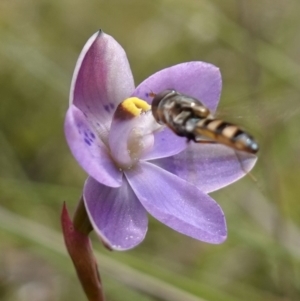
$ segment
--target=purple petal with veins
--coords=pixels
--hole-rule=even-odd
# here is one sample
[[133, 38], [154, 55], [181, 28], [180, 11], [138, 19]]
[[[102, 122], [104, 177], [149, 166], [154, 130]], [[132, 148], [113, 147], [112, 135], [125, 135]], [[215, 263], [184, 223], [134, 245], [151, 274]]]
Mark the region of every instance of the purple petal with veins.
[[124, 50], [111, 36], [99, 31], [90, 38], [84, 47], [77, 62], [73, 76], [70, 94], [70, 104], [73, 104], [89, 117], [94, 123], [98, 125], [99, 130], [105, 138], [109, 130], [110, 123], [115, 110], [119, 103], [129, 96], [134, 90], [134, 83], [133, 78], [126, 54]]
[[205, 144], [205, 145], [190, 143], [187, 149], [174, 156], [158, 160], [151, 161], [153, 163], [196, 186], [202, 191], [206, 193], [209, 193], [231, 184], [241, 178], [252, 169], [255, 164], [257, 157], [253, 155], [242, 152], [238, 152], [226, 146], [217, 144], [211, 145]]
[[157, 72], [145, 80], [137, 87], [132, 95], [145, 100], [151, 104], [153, 97], [150, 96], [151, 92], [156, 93], [156, 94], [168, 89], [173, 89], [181, 93], [194, 97], [199, 100], [214, 113], [217, 107], [221, 93], [222, 83], [220, 71], [217, 67], [211, 64], [202, 62], [190, 62], [186, 63], [183, 63], [167, 68]]
[[179, 232], [199, 240], [211, 243], [221, 243], [226, 239], [227, 233], [225, 219], [224, 215], [220, 207], [214, 200], [194, 186], [174, 175], [150, 163], [142, 162], [136, 168], [126, 171], [125, 174], [133, 190], [140, 201], [150, 214], [163, 223], [175, 230]]
[[133, 192], [126, 179], [123, 180], [123, 185], [119, 188], [114, 188], [108, 187], [97, 182], [93, 178], [89, 177], [86, 182], [84, 188], [84, 200], [88, 215], [95, 231], [109, 248], [116, 250], [126, 250], [134, 247], [140, 243], [145, 237], [147, 230], [148, 220], [146, 211]]

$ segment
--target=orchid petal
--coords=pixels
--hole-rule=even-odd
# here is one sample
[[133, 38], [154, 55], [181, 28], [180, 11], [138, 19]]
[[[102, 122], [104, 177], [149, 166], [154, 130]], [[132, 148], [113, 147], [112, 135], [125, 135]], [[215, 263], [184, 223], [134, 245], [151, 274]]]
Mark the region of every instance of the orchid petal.
[[155, 164], [196, 186], [202, 191], [206, 193], [209, 193], [224, 187], [236, 181], [241, 178], [253, 168], [257, 159], [257, 156], [243, 152], [238, 152], [226, 146], [218, 144], [200, 144], [190, 143], [187, 149], [177, 155], [159, 160], [151, 161]]
[[92, 36], [85, 45], [78, 59], [73, 76], [70, 93], [70, 104], [73, 104], [90, 117], [95, 122], [101, 122], [99, 126], [102, 132], [108, 132], [111, 119], [118, 104], [132, 93], [134, 89], [134, 83], [133, 78], [126, 54], [124, 49], [110, 36], [100, 31]]
[[96, 131], [90, 123], [88, 118], [78, 109], [75, 106], [71, 105], [67, 112], [65, 122], [65, 133], [68, 144], [74, 156], [83, 169], [91, 176], [95, 178], [98, 182], [111, 187], [119, 187], [122, 183], [122, 174], [114, 164], [110, 156], [109, 155], [106, 147], [98, 136]]
[[201, 101], [206, 107], [210, 109], [212, 114], [215, 112], [219, 101], [222, 85], [221, 75], [219, 69], [215, 66], [211, 64], [202, 62], [189, 62], [187, 63], [183, 63], [167, 68], [157, 72], [145, 80], [137, 87], [133, 93], [133, 95], [151, 103], [153, 98], [149, 95], [152, 92], [156, 94], [168, 89], [173, 89], [179, 92], [193, 97]]
[[133, 192], [126, 179], [124, 179], [122, 187], [116, 188], [111, 188], [96, 182], [93, 178], [89, 177], [86, 182], [84, 188], [84, 200], [87, 212], [92, 225], [95, 231], [103, 241], [106, 246], [115, 250], [125, 250], [133, 248], [143, 240], [146, 234], [148, 221], [146, 211], [141, 204]]
[[211, 243], [222, 243], [226, 238], [227, 233], [224, 215], [220, 207], [214, 200], [194, 186], [174, 175], [148, 162], [140, 162], [139, 166], [125, 172], [125, 174], [134, 192], [142, 204], [150, 214], [163, 223], [175, 230], [179, 232], [199, 240]]
[[143, 155], [140, 160], [150, 160], [172, 156], [181, 152], [188, 146], [187, 141], [187, 139], [183, 137], [180, 137], [172, 132], [169, 128], [166, 127], [161, 130], [153, 133], [154, 135], [154, 144], [151, 150]]

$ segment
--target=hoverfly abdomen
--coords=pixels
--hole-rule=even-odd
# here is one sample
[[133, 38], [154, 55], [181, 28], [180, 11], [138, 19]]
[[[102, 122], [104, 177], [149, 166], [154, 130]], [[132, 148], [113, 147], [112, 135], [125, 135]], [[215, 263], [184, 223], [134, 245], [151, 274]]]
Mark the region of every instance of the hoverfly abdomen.
[[249, 152], [250, 153], [255, 154], [258, 152], [259, 148], [258, 144], [257, 143], [252, 136], [245, 132], [244, 132], [234, 137], [235, 146], [236, 144], [240, 150]]
[[208, 108], [207, 108], [198, 100], [190, 96], [182, 94], [174, 90], [165, 90], [162, 92], [157, 94], [153, 94], [152, 111], [154, 117], [158, 123], [167, 125], [174, 133], [180, 136], [183, 136], [198, 143], [205, 142], [220, 143], [228, 146], [234, 149], [254, 154], [258, 151], [259, 147], [252, 136], [244, 131], [236, 125], [217, 119], [213, 118]]
[[237, 150], [243, 151], [254, 154], [258, 152], [259, 148], [258, 145], [252, 136], [246, 132], [236, 125], [221, 120], [210, 118], [197, 122], [194, 129], [195, 139], [199, 141], [206, 137], [217, 142], [228, 146], [233, 148]]

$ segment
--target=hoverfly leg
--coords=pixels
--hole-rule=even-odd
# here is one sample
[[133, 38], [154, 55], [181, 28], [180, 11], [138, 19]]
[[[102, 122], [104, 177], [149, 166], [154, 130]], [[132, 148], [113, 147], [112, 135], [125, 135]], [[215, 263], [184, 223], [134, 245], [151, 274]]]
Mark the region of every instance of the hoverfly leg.
[[186, 120], [190, 118], [190, 112], [186, 111], [184, 111], [180, 112], [174, 119], [173, 117], [173, 123], [178, 126], [183, 127], [186, 121]]
[[180, 136], [185, 136], [189, 139], [191, 138], [191, 134], [187, 131], [185, 124], [187, 119], [188, 120], [190, 117], [190, 112], [186, 111], [182, 111], [172, 119], [173, 120], [168, 123], [174, 128], [175, 133]]
[[194, 140], [195, 142], [201, 144], [199, 143], [204, 144], [217, 144], [218, 142], [211, 140], [203, 140], [200, 138], [197, 139], [196, 137]]
[[255, 177], [252, 173], [247, 171], [244, 167], [240, 156], [239, 155], [237, 151], [234, 151], [235, 155], [236, 155], [237, 159], [239, 161], [242, 171], [246, 174], [244, 175], [248, 175], [255, 183], [257, 183], [257, 179]]

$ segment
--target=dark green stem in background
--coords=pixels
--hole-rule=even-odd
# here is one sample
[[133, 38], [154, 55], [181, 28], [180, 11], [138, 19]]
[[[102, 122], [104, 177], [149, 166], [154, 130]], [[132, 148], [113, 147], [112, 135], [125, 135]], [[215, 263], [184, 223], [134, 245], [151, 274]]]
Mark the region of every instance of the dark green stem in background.
[[84, 234], [89, 235], [89, 234], [93, 229], [93, 228], [88, 217], [85, 207], [83, 199], [83, 197], [81, 197], [78, 204], [74, 214], [73, 220], [73, 224], [77, 231], [78, 231]]

